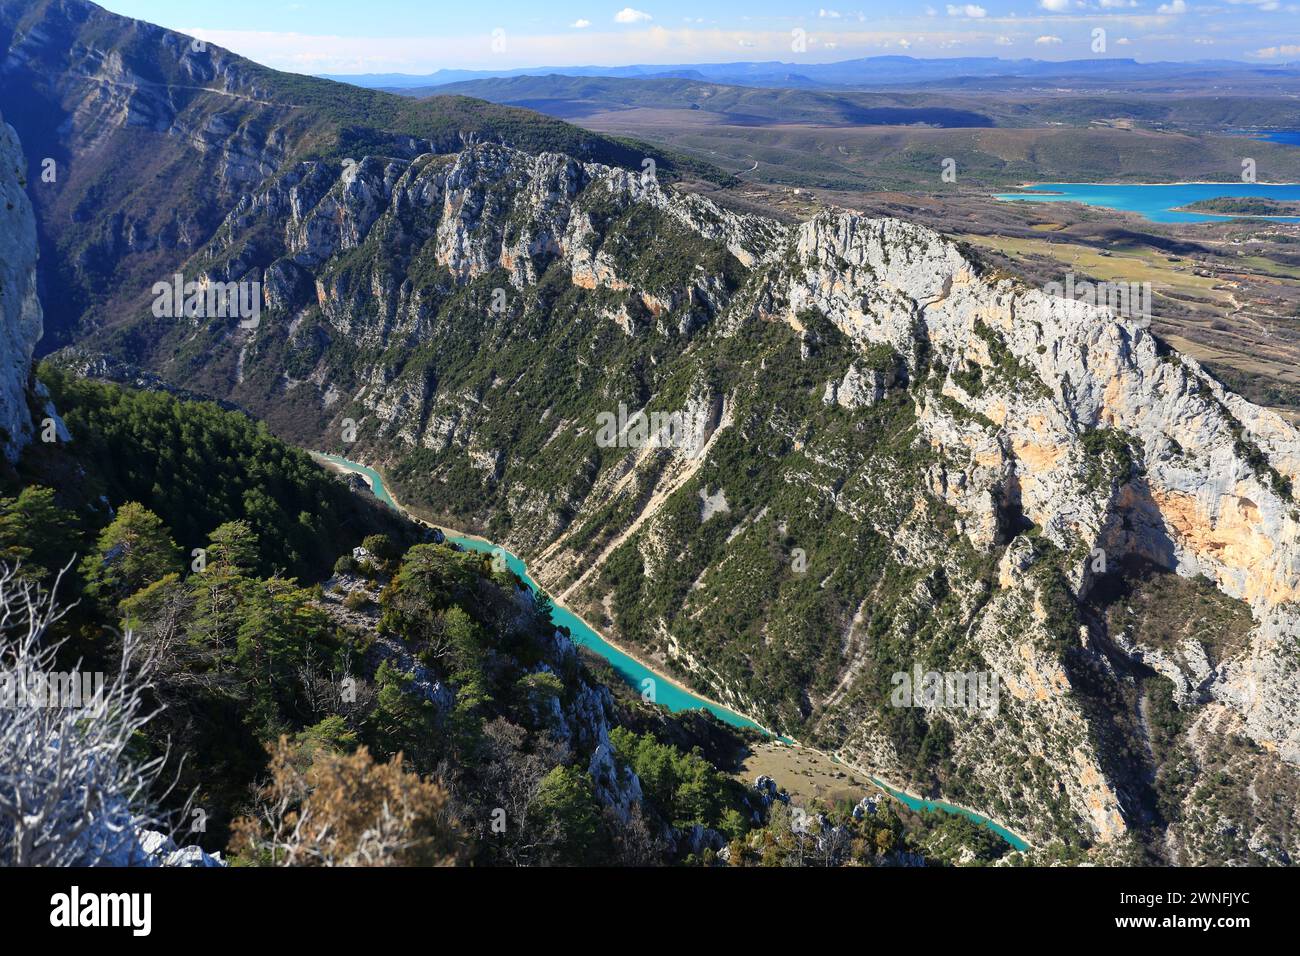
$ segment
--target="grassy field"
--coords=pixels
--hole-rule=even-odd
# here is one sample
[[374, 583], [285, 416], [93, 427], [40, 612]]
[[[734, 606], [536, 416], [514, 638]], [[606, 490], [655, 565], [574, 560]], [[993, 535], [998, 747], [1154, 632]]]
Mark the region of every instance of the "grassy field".
[[1202, 362], [1228, 386], [1260, 404], [1271, 406], [1293, 421], [1300, 422], [1300, 321], [1280, 308], [1269, 309], [1253, 290], [1260, 284], [1286, 283], [1287, 291], [1295, 295], [1294, 279], [1300, 278], [1300, 268], [1278, 263], [1266, 257], [1235, 257], [1219, 268], [1147, 245], [1111, 251], [1080, 242], [968, 234], [960, 237], [974, 246], [1009, 260], [1021, 274], [1059, 281], [1062, 270], [1093, 279], [1116, 282], [1150, 282], [1152, 291], [1152, 329], [1176, 348]]
[[[1226, 180], [1239, 176], [1242, 156], [1255, 158], [1263, 180], [1300, 181], [1300, 150], [1242, 137], [1214, 136], [1109, 127], [983, 128], [939, 128], [920, 126], [875, 126], [827, 127], [793, 124], [729, 125], [717, 113], [639, 108], [590, 115], [580, 122], [596, 130], [617, 135], [636, 135], [703, 159], [753, 181], [810, 188], [847, 189], [921, 189], [935, 192], [1009, 187], [1025, 182], [1062, 181], [1132, 181]], [[956, 160], [957, 183], [945, 184], [940, 177], [945, 157]]]

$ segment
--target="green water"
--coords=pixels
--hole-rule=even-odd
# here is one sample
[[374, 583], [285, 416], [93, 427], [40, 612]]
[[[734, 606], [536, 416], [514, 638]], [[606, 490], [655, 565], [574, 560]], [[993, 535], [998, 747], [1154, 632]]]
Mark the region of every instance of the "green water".
[[382, 478], [378, 472], [368, 467], [333, 454], [323, 453], [311, 453], [317, 458], [326, 460], [345, 468], [360, 473], [368, 480], [373, 494], [382, 502], [397, 511], [401, 510], [388, 492]]
[[[609, 643], [572, 612], [552, 600], [552, 621], [567, 628], [574, 642], [595, 652], [608, 661], [620, 677], [639, 692], [651, 691], [653, 702], [663, 705], [673, 712], [698, 709], [707, 710], [725, 723], [738, 728], [756, 729], [785, 743], [793, 743], [789, 739], [775, 735], [750, 719], [719, 705], [707, 701], [655, 673], [646, 666]], [[913, 811], [935, 810], [964, 816], [998, 834], [1017, 850], [1029, 849], [1026, 841], [985, 817], [968, 810], [940, 801], [918, 799], [893, 789], [872, 777], [874, 783]], [[490, 542], [453, 533], [444, 529], [445, 539], [467, 550], [501, 556], [509, 569], [535, 593], [545, 593], [530, 576], [524, 561], [512, 553]], [[387, 491], [383, 479], [375, 470], [335, 455], [318, 453], [318, 457], [363, 474], [368, 480], [375, 496], [395, 510], [401, 510]]]

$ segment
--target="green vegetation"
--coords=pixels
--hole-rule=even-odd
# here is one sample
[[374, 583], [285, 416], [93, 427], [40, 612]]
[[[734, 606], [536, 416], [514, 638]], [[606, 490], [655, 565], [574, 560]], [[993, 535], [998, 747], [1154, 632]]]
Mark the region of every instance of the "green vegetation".
[[1201, 645], [1212, 663], [1216, 664], [1245, 651], [1254, 622], [1249, 606], [1245, 602], [1228, 597], [1203, 576], [1189, 579], [1145, 561], [1128, 560], [1100, 580], [1090, 601], [1102, 605], [1110, 632], [1125, 634], [1129, 640], [1178, 656], [1182, 644], [1190, 639]]
[[1214, 213], [1212, 214], [1258, 217], [1300, 217], [1300, 203], [1262, 198], [1234, 197], [1217, 197], [1209, 199], [1198, 200], [1182, 207], [1181, 211]]
[[318, 576], [330, 568], [336, 555], [360, 543], [366, 529], [377, 526], [409, 537], [412, 533], [379, 507], [356, 496], [316, 465], [308, 455], [273, 438], [265, 425], [211, 403], [183, 402], [163, 393], [134, 391], [105, 383], [76, 378], [47, 364], [40, 370], [75, 440], [67, 448], [89, 483], [113, 505], [147, 501], [188, 557], [221, 523], [246, 520], [257, 541], [256, 570], [268, 575], [280, 570], [295, 576]]
[[662, 744], [648, 734], [640, 735], [619, 726], [610, 735], [618, 756], [638, 775], [644, 792], [663, 810], [674, 827], [699, 825], [716, 829], [732, 838], [740, 837], [749, 827], [744, 787], [740, 784], [720, 774], [699, 752], [684, 753], [672, 745]]
[[[494, 571], [485, 556], [430, 543], [411, 545], [417, 530], [386, 511], [372, 511], [340, 482], [239, 413], [56, 374], [50, 377], [76, 440], [33, 462], [62, 478], [52, 488], [30, 483], [0, 498], [0, 558], [45, 586], [81, 551], [61, 585], [64, 600], [81, 599], [57, 627], [68, 663], [111, 661], [126, 630], [159, 660], [149, 695], [160, 708], [140, 743], [141, 753], [169, 753], [179, 780], [173, 803], [192, 793], [207, 822], [203, 845], [229, 849], [240, 864], [277, 862], [259, 805], [315, 806], [323, 817], [341, 814], [331, 854], [348, 859], [345, 834], [358, 839], [368, 792], [414, 800], [425, 809], [412, 822], [428, 849], [402, 858], [408, 862], [549, 863], [672, 863], [679, 848], [656, 837], [666, 822], [700, 821], [741, 836], [753, 817], [744, 790], [701, 756], [622, 729], [571, 645], [555, 640], [549, 602], [528, 600], [512, 574]], [[364, 574], [378, 598], [361, 588], [330, 587], [265, 570], [293, 546], [274, 517], [291, 512], [306, 494], [330, 503], [351, 522], [316, 530], [303, 542], [316, 564]], [[627, 761], [647, 770], [647, 793], [626, 813], [615, 812], [586, 767], [604, 726], [628, 750]], [[264, 507], [243, 508], [241, 496], [222, 496], [221, 480], [267, 474], [279, 463], [285, 472], [262, 486]], [[187, 529], [220, 521], [197, 541], [202, 558], [188, 562], [165, 515]], [[80, 456], [103, 455], [111, 445], [112, 457], [93, 482]], [[369, 554], [358, 566], [347, 549], [357, 539]], [[140, 501], [119, 498], [143, 490]]]
[[976, 319], [974, 331], [986, 344], [993, 364], [993, 372], [1006, 386], [1033, 394], [1050, 395], [1046, 386], [1030, 366], [1014, 354], [1006, 344], [1001, 335], [990, 327], [980, 319]]
[[1121, 430], [1113, 428], [1094, 428], [1083, 431], [1080, 437], [1086, 454], [1085, 464], [1088, 482], [1092, 488], [1099, 489], [1107, 486], [1113, 481], [1121, 485], [1133, 476], [1136, 462], [1133, 451], [1133, 439]]

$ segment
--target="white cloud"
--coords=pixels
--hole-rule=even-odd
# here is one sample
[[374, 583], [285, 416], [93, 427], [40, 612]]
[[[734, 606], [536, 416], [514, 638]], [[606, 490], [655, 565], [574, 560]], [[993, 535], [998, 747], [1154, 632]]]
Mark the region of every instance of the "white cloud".
[[1012, 38], [1005, 36], [998, 36], [995, 41], [996, 44], [1000, 46], [1009, 46], [1013, 44]]
[[653, 19], [651, 15], [645, 12], [630, 7], [626, 7], [614, 15], [614, 19], [616, 23], [628, 24], [649, 21]]
[[1099, 0], [1099, 4], [1102, 9], [1127, 8], [1132, 8], [1137, 6], [1136, 0]]
[[986, 9], [975, 4], [955, 5], [949, 4], [947, 7], [948, 16], [955, 17], [982, 18], [986, 16]]
[[1132, 41], [1126, 37], [1122, 37], [1116, 40], [1117, 45], [1130, 45]]
[[1261, 49], [1255, 52], [1255, 55], [1264, 58], [1291, 57], [1300, 56], [1300, 45], [1283, 45]]
[[910, 48], [911, 42], [905, 38], [898, 40], [898, 44], [901, 48], [906, 49]]
[[1185, 0], [1172, 0], [1168, 3], [1162, 4], [1158, 7], [1158, 13], [1163, 14], [1182, 14], [1186, 12], [1188, 8]]
[[1043, 9], [1053, 12], [1064, 12], [1068, 10], [1070, 6], [1070, 0], [1039, 0], [1039, 6]]
[[591, 25], [591, 21], [584, 18], [580, 18], [570, 25], [572, 28], [581, 29], [585, 29]]
[[837, 19], [841, 17], [841, 15], [838, 11], [821, 8], [818, 13], [819, 18], [828, 19]]
[[1053, 35], [1044, 35], [1035, 39], [1035, 44], [1045, 46], [1061, 44], [1063, 42], [1061, 38]]

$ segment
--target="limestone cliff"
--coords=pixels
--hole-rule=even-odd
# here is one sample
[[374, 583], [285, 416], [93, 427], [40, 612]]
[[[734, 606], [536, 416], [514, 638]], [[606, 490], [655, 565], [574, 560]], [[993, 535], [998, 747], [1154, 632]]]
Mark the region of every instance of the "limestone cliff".
[[[848, 215], [811, 221], [798, 231], [797, 250], [816, 267], [790, 278], [786, 294], [791, 311], [814, 304], [857, 342], [889, 344], [914, 357], [923, 345], [939, 392], [991, 424], [971, 431], [926, 400], [921, 416], [924, 438], [943, 450], [947, 463], [934, 471], [932, 488], [962, 512], [971, 543], [983, 550], [999, 547], [997, 512], [1012, 504], [1060, 549], [1077, 556], [1071, 573], [1080, 596], [1087, 595], [1096, 548], [1112, 563], [1135, 554], [1189, 577], [1207, 576], [1226, 594], [1249, 603], [1259, 623], [1249, 653], [1199, 678], [1209, 696], [1238, 708], [1257, 742], [1300, 764], [1300, 709], [1290, 703], [1300, 683], [1300, 521], [1293, 490], [1300, 481], [1300, 434], [1280, 417], [1227, 392], [1192, 360], [1162, 349], [1144, 328], [1100, 308], [1026, 289], [1010, 278], [981, 279], [952, 245], [933, 233], [895, 220], [864, 221]], [[1132, 468], [1096, 475], [1087, 438], [1102, 429], [1122, 437]], [[986, 385], [969, 390], [954, 380], [953, 373], [976, 367]], [[1001, 584], [1016, 588], [1026, 568], [1018, 563]]]
[[[1045, 844], [1057, 839], [1121, 857], [1138, 844], [1161, 860], [1285, 861], [1296, 853], [1300, 712], [1296, 707], [1300, 529], [1292, 490], [1300, 470], [1300, 435], [1277, 416], [1240, 399], [1137, 325], [990, 272], [938, 233], [905, 222], [831, 213], [793, 228], [666, 188], [651, 176], [560, 155], [480, 144], [453, 154], [295, 163], [244, 196], [185, 270], [219, 280], [260, 279], [269, 317], [252, 332], [223, 321], [182, 321], [161, 337], [157, 373], [247, 405], [287, 432], [387, 466], [404, 499], [485, 531], [528, 557], [540, 582], [611, 631], [728, 704], [882, 775], [991, 813]], [[921, 664], [925, 670], [992, 670], [1005, 690], [996, 721], [959, 710], [900, 711], [889, 704], [889, 675]], [[688, 437], [679, 443], [597, 443], [597, 415], [620, 408], [680, 414]], [[1200, 581], [1223, 599], [1202, 616], [1189, 612]], [[1208, 794], [1201, 783], [1225, 766], [1234, 785]], [[1145, 620], [1138, 611], [1154, 594], [1166, 602]], [[339, 443], [349, 419], [357, 442]]]
[[29, 402], [32, 388], [31, 361], [35, 346], [42, 333], [42, 314], [36, 287], [36, 234], [32, 208], [25, 192], [25, 164], [16, 133], [0, 117], [0, 451], [12, 464], [33, 435], [33, 422]]

